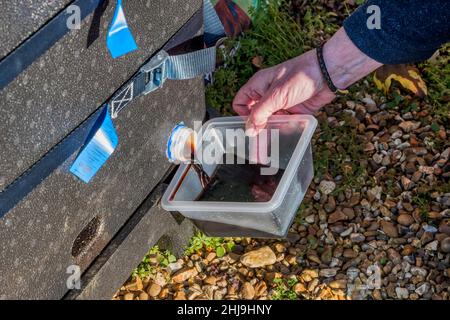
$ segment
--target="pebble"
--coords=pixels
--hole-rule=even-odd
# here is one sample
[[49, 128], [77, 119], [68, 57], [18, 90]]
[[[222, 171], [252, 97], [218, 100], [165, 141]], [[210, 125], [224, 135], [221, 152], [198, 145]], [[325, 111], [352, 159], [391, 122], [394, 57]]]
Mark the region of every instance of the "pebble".
[[433, 234], [439, 231], [438, 230], [436, 227], [435, 227], [427, 224], [422, 227], [424, 231], [428, 233]]
[[409, 297], [409, 291], [405, 288], [397, 287], [396, 289], [395, 287], [395, 292], [398, 298], [401, 299], [408, 299]]
[[140, 292], [139, 296], [139, 300], [141, 301], [145, 300], [149, 300], [149, 295], [145, 292]]
[[392, 238], [396, 238], [398, 237], [398, 233], [397, 229], [393, 223], [383, 220], [380, 223], [383, 231], [386, 235]]
[[440, 244], [440, 251], [446, 253], [450, 253], [450, 237], [447, 237], [443, 239]]
[[250, 300], [254, 298], [255, 296], [255, 291], [254, 287], [249, 283], [251, 282], [245, 282], [242, 286], [241, 292], [240, 292], [243, 299], [248, 300]]
[[318, 271], [313, 269], [306, 269], [302, 271], [301, 275], [300, 275], [303, 280], [303, 281], [308, 282], [315, 278], [317, 278], [319, 275]]
[[210, 252], [205, 256], [207, 257], [205, 257], [208, 262], [212, 262], [216, 257], [216, 253], [214, 252]]
[[401, 179], [401, 183], [404, 190], [410, 190], [414, 185], [414, 184], [410, 179], [405, 176], [402, 176]]
[[183, 265], [183, 263], [182, 261], [178, 261], [173, 263], [168, 264], [168, 267], [167, 265], [168, 270], [172, 273], [174, 273], [179, 270], [182, 269]]
[[270, 247], [264, 246], [262, 248], [245, 253], [240, 259], [241, 263], [248, 267], [253, 268], [257, 268], [265, 266], [274, 264], [277, 259], [275, 254]]
[[184, 290], [180, 290], [182, 291], [177, 291], [174, 296], [173, 299], [176, 300], [187, 300], [186, 293], [185, 294]]
[[131, 291], [139, 291], [143, 289], [143, 283], [140, 277], [139, 276], [135, 276], [137, 277], [134, 277], [133, 281], [125, 286], [125, 289]]
[[134, 294], [132, 293], [126, 293], [123, 297], [124, 300], [129, 300], [127, 301], [134, 300]]
[[157, 297], [160, 293], [162, 289], [159, 285], [155, 283], [151, 283], [147, 288], [147, 294], [152, 297]]
[[350, 227], [344, 231], [340, 233], [340, 236], [344, 238], [345, 237], [349, 236], [352, 233], [353, 229], [354, 228]]
[[205, 284], [210, 285], [215, 285], [217, 281], [217, 277], [213, 276], [207, 276], [203, 281]]
[[406, 121], [399, 123], [399, 127], [406, 133], [410, 133], [410, 132], [419, 128], [421, 124], [419, 123], [421, 122]]
[[326, 269], [321, 269], [319, 273], [320, 277], [334, 277], [337, 273], [337, 269], [335, 268], [330, 268]]
[[255, 286], [255, 295], [259, 297], [265, 295], [267, 292], [267, 286], [266, 282], [262, 281], [259, 281]]
[[307, 290], [307, 289], [303, 283], [299, 282], [294, 285], [293, 290], [297, 295], [300, 295], [308, 291]]
[[359, 233], [352, 233], [350, 236], [350, 241], [353, 243], [360, 243], [364, 241], [365, 240], [365, 236]]
[[425, 282], [416, 289], [415, 292], [416, 293], [420, 296], [422, 296], [430, 291], [430, 287], [431, 287], [429, 283]]
[[274, 246], [276, 252], [278, 253], [282, 253], [286, 251], [286, 247], [281, 243], [276, 243]]
[[354, 258], [358, 256], [357, 252], [352, 249], [345, 249], [343, 253], [343, 256], [346, 258]]
[[379, 200], [381, 199], [382, 188], [380, 186], [376, 186], [376, 187], [369, 189], [369, 191], [367, 192], [369, 199], [370, 203], [371, 202], [376, 199]]
[[437, 251], [438, 247], [438, 241], [436, 240], [434, 241], [433, 241], [429, 243], [425, 246], [425, 249], [429, 251]]
[[178, 271], [173, 275], [172, 280], [176, 283], [182, 283], [192, 277], [196, 276], [198, 273], [197, 269], [194, 267], [188, 268], [190, 267], [186, 267]]
[[415, 222], [414, 219], [411, 215], [407, 214], [402, 214], [398, 216], [397, 221], [400, 224], [404, 226], [409, 226]]
[[339, 280], [335, 280], [329, 283], [329, 287], [330, 287], [334, 289], [345, 289], [347, 285], [347, 280], [343, 279]]
[[336, 187], [336, 186], [335, 182], [326, 180], [322, 180], [320, 183], [318, 188], [323, 195], [327, 195], [333, 192]]
[[329, 224], [333, 224], [339, 221], [347, 220], [349, 218], [340, 210], [336, 210], [336, 211], [332, 213], [328, 216], [328, 220], [327, 220]]

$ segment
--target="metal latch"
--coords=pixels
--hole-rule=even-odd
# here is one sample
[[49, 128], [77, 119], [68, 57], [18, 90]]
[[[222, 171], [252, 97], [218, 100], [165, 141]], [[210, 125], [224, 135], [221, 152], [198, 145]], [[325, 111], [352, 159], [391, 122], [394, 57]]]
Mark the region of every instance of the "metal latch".
[[142, 67], [140, 71], [145, 74], [145, 88], [143, 94], [145, 95], [157, 89], [162, 87], [164, 83], [167, 78], [166, 67], [167, 67], [166, 63], [169, 56], [167, 52], [162, 50], [152, 58], [147, 64]]

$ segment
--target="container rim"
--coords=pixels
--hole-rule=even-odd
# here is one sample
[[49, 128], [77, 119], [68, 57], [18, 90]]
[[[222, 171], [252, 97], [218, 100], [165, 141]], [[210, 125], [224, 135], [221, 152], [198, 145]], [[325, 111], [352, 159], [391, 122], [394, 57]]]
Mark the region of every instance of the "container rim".
[[[257, 213], [263, 211], [274, 211], [280, 206], [285, 196], [292, 181], [293, 177], [292, 171], [298, 167], [311, 141], [314, 132], [317, 126], [317, 119], [310, 115], [272, 115], [267, 122], [272, 123], [288, 121], [293, 121], [304, 122], [305, 126], [285, 170], [278, 186], [270, 200], [266, 202], [249, 202], [251, 203], [239, 202], [205, 201], [186, 201], [168, 200], [174, 191], [176, 184], [188, 168], [189, 164], [181, 164], [165, 192], [161, 200], [161, 204], [162, 208], [168, 211], [197, 211], [202, 212], [217, 211], [224, 212]], [[238, 116], [224, 117], [214, 118], [204, 123], [201, 129], [203, 133], [205, 132], [220, 119], [220, 123], [241, 124], [245, 123], [248, 117]]]

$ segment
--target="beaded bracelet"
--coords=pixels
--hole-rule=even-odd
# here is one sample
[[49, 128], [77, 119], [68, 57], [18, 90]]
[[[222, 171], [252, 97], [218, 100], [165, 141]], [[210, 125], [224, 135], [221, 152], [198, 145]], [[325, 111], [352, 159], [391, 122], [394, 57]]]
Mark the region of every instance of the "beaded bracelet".
[[334, 85], [333, 81], [332, 81], [326, 66], [323, 55], [323, 43], [316, 48], [317, 57], [320, 69], [323, 76], [327, 85], [331, 91], [335, 94], [343, 94], [348, 93], [348, 91], [339, 89]]

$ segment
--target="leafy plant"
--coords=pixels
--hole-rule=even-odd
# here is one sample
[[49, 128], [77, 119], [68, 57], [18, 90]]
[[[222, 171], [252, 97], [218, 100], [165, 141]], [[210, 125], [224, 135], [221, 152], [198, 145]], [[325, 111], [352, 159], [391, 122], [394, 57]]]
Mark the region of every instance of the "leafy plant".
[[189, 256], [195, 253], [201, 252], [203, 249], [207, 252], [215, 252], [218, 257], [223, 257], [227, 252], [231, 252], [234, 247], [234, 242], [231, 238], [208, 237], [201, 232], [197, 232], [190, 240], [188, 245], [185, 251], [185, 255]]
[[285, 280], [281, 278], [275, 278], [273, 281], [274, 285], [275, 283], [275, 288], [273, 289], [273, 293], [271, 297], [272, 300], [295, 300], [298, 298], [297, 294], [293, 291], [293, 287], [299, 282], [296, 278], [292, 278]]
[[177, 260], [175, 256], [168, 250], [161, 251], [157, 245], [150, 249], [138, 266], [133, 270], [132, 275], [133, 278], [139, 275], [140, 279], [149, 277], [154, 274], [158, 266], [167, 267], [171, 263], [175, 262]]

